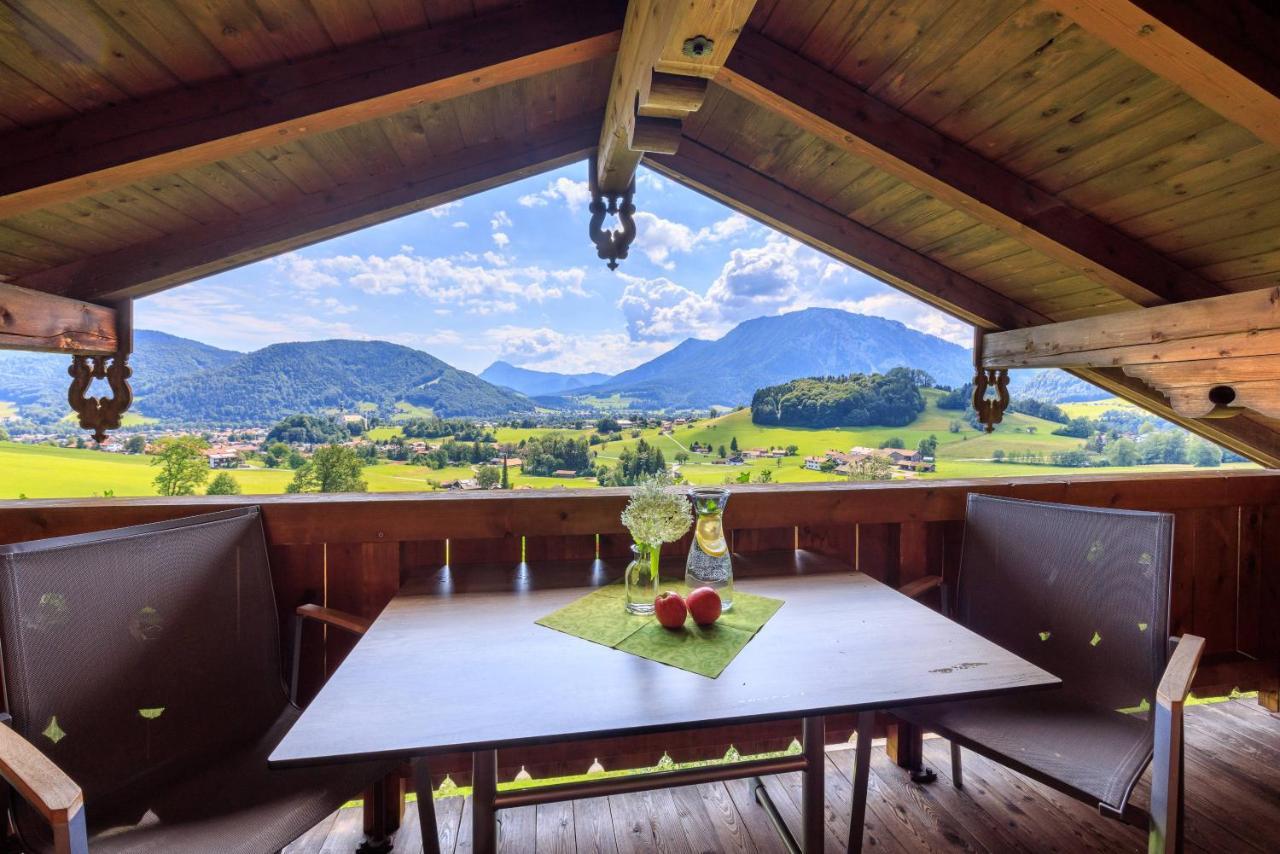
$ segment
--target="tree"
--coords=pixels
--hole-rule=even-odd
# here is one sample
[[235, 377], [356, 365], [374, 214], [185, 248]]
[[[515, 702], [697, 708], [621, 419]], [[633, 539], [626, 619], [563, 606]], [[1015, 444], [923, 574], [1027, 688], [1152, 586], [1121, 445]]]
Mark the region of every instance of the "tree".
[[1133, 441], [1127, 438], [1119, 438], [1112, 441], [1106, 448], [1106, 455], [1110, 464], [1114, 466], [1132, 466], [1137, 464], [1139, 457], [1137, 447]]
[[936, 435], [932, 434], [928, 437], [919, 441], [917, 449], [920, 454], [925, 457], [933, 457], [936, 453], [938, 441]]
[[303, 444], [314, 445], [330, 442], [342, 442], [350, 439], [350, 432], [345, 425], [331, 419], [302, 414], [286, 417], [271, 428], [266, 440], [269, 443], [281, 442], [291, 444]]
[[768, 469], [762, 469], [756, 474], [755, 482], [764, 484], [772, 482], [773, 472]]
[[367, 484], [361, 475], [361, 461], [352, 448], [340, 445], [329, 445], [316, 450], [311, 459], [296, 470], [293, 480], [285, 489], [290, 493], [317, 492], [323, 493], [367, 492]]
[[794, 444], [789, 444], [785, 449], [786, 456], [796, 456], [799, 451], [798, 445]]
[[1005, 451], [1002, 449], [995, 449], [992, 453], [992, 458], [993, 462], [999, 463], [1004, 461], [1005, 455]]
[[905, 442], [900, 436], [893, 436], [883, 441], [880, 445], [880, 449], [905, 449]]
[[853, 481], [881, 481], [890, 480], [892, 476], [892, 464], [886, 458], [876, 455], [870, 455], [855, 461], [848, 478]]
[[732, 436], [730, 444], [730, 449], [735, 452], [739, 451], [739, 446], [737, 441], [736, 436]]
[[1219, 467], [1222, 462], [1222, 450], [1217, 446], [1198, 438], [1192, 440], [1188, 453], [1189, 462], [1198, 467]]
[[507, 458], [504, 454], [502, 462], [500, 487], [503, 489], [510, 489], [510, 482]]
[[131, 454], [140, 454], [145, 453], [147, 441], [145, 435], [139, 434], [133, 434], [125, 443], [125, 452]]
[[160, 469], [153, 481], [158, 493], [165, 496], [194, 495], [197, 487], [203, 485], [209, 477], [209, 465], [202, 452], [209, 444], [197, 436], [162, 437], [157, 443], [159, 452], [150, 463]]
[[717, 450], [718, 456], [723, 459], [727, 457], [727, 452], [725, 447], [722, 443]]
[[686, 462], [690, 459], [690, 455], [684, 451], [680, 451], [676, 453], [674, 458], [676, 462], [682, 464]]
[[210, 481], [206, 491], [206, 495], [237, 495], [242, 493], [242, 489], [239, 483], [227, 472], [220, 472]]
[[7, 430], [2, 426], [0, 426], [0, 441], [9, 441], [10, 436]]
[[498, 466], [491, 465], [482, 465], [477, 469], [476, 476], [477, 483], [484, 489], [491, 489], [499, 485], [501, 481], [502, 473]]

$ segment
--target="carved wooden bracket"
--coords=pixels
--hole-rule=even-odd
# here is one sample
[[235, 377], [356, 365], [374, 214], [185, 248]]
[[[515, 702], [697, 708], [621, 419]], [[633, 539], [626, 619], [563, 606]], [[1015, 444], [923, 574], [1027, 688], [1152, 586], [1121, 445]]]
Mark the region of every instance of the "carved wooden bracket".
[[[635, 187], [634, 176], [624, 192], [618, 193], [602, 192], [599, 186], [596, 157], [592, 156], [589, 162], [591, 202], [589, 208], [591, 215], [589, 226], [589, 235], [596, 247], [598, 257], [608, 262], [608, 266], [612, 271], [618, 267], [618, 261], [627, 258], [628, 250], [636, 235], [634, 216], [636, 209], [633, 203]], [[602, 228], [606, 214], [616, 215], [622, 228], [618, 230]]]
[[[132, 348], [132, 302], [126, 302], [117, 308], [117, 319], [119, 334], [117, 351], [111, 355], [74, 355], [67, 372], [72, 378], [67, 397], [69, 405], [77, 415], [80, 427], [93, 431], [93, 437], [99, 444], [107, 438], [107, 431], [119, 428], [123, 415], [131, 405], [133, 397], [129, 379], [133, 372], [128, 363]], [[85, 394], [95, 379], [105, 380], [111, 391], [110, 397], [98, 397]]]
[[[1009, 380], [1008, 371], [1003, 369], [993, 370], [978, 369], [974, 377], [972, 403], [980, 422], [985, 425], [986, 432], [993, 432], [995, 425], [1001, 422], [1003, 414], [1011, 400], [1007, 388]], [[987, 396], [990, 389], [995, 389], [997, 395], [994, 399]]]

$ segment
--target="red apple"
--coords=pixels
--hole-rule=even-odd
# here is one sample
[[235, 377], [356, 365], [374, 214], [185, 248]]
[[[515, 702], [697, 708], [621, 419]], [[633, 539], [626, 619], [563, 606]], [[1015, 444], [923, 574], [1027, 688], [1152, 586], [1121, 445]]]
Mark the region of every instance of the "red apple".
[[667, 591], [659, 595], [655, 600], [655, 615], [660, 624], [668, 629], [680, 629], [684, 624], [688, 611], [685, 601], [677, 592]]
[[722, 603], [718, 594], [713, 588], [705, 586], [696, 589], [688, 595], [685, 603], [691, 616], [699, 626], [708, 626], [716, 622], [722, 612]]

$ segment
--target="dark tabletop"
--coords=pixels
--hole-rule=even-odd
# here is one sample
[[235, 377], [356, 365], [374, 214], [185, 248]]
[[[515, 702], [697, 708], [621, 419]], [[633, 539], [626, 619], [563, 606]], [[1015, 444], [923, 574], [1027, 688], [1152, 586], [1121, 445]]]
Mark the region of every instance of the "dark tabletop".
[[886, 586], [831, 559], [802, 551], [734, 558], [738, 589], [784, 600], [784, 605], [716, 680], [697, 675], [536, 625], [534, 621], [587, 593], [589, 587], [618, 577], [619, 567], [587, 562], [552, 570], [447, 568], [409, 579], [270, 756], [272, 765], [310, 764], [386, 756], [487, 748], [706, 724], [871, 709], [1056, 686], [1058, 679]]

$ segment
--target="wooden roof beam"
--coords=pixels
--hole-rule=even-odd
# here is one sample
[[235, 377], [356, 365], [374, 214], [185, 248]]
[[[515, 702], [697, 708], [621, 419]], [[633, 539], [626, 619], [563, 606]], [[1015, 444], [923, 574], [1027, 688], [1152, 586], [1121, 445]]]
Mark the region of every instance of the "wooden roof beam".
[[1054, 6], [1094, 36], [1180, 88], [1206, 106], [1273, 146], [1280, 146], [1280, 67], [1274, 59], [1274, 44], [1280, 36], [1280, 16], [1274, 7], [1248, 0], [1221, 0], [1213, 5], [1212, 17], [1204, 12], [1206, 4], [1189, 3], [1184, 0], [1048, 0]]
[[672, 153], [680, 142], [681, 120], [701, 106], [708, 80], [715, 76], [730, 53], [755, 4], [755, 0], [630, 0], [597, 151], [597, 180], [603, 193], [625, 193], [645, 152]]
[[420, 104], [450, 99], [605, 56], [618, 50], [622, 19], [617, 3], [537, 4], [444, 27], [415, 31], [304, 60], [112, 107], [52, 125], [0, 135], [0, 219], [97, 192], [391, 114]]
[[117, 309], [7, 284], [0, 283], [0, 349], [18, 349], [78, 355], [114, 355], [121, 345]]
[[999, 229], [1032, 248], [1143, 306], [1221, 294], [1221, 289], [1150, 248], [988, 160], [763, 36], [746, 32], [715, 83], [784, 118], [809, 133], [926, 192], [979, 221]]
[[339, 187], [327, 193], [302, 197], [292, 205], [267, 208], [221, 224], [203, 226], [19, 278], [17, 284], [30, 289], [94, 300], [138, 297], [479, 192], [580, 160], [588, 155], [597, 139], [601, 114], [595, 112], [530, 132], [467, 149], [416, 167]]
[[[687, 138], [675, 155], [650, 157], [647, 164], [667, 176], [839, 260], [850, 264], [960, 319], [987, 330], [1035, 327], [1051, 320], [922, 255], [856, 223], [804, 195]], [[1174, 411], [1163, 394], [1117, 368], [1068, 369], [1070, 373], [1135, 403], [1155, 414], [1268, 467], [1280, 467], [1280, 424], [1248, 414], [1222, 420], [1191, 419]]]

